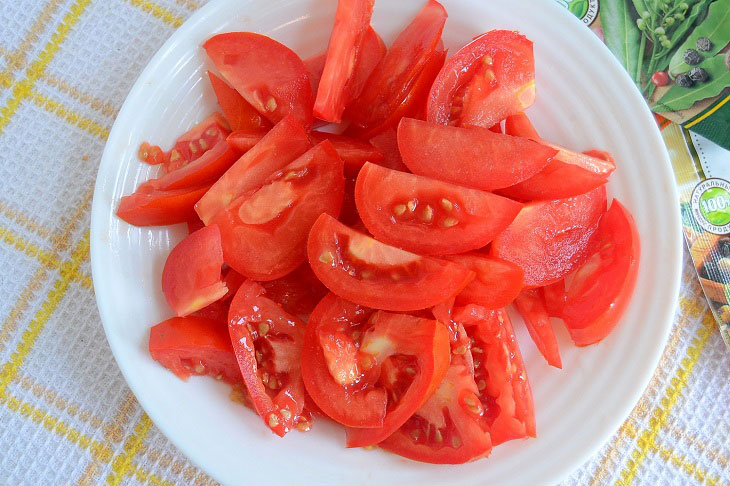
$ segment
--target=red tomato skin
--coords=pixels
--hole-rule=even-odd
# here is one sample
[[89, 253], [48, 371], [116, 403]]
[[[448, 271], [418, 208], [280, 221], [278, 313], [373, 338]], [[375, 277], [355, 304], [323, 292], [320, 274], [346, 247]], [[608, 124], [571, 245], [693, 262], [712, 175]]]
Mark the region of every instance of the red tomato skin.
[[[422, 257], [379, 242], [340, 223], [330, 216], [323, 214], [318, 218], [309, 234], [307, 252], [310, 265], [320, 281], [334, 293], [345, 299], [370, 307], [394, 311], [412, 311], [427, 308], [456, 295], [474, 278], [474, 273], [459, 265], [429, 257]], [[350, 265], [357, 265], [360, 260], [376, 272], [382, 267], [385, 272], [398, 271], [406, 273], [400, 280], [381, 277], [369, 280], [352, 276], [347, 272]], [[399, 263], [390, 264], [382, 261], [372, 264], [352, 253], [352, 245], [357, 245], [358, 251], [372, 251], [376, 259], [380, 254]], [[412, 265], [418, 273], [413, 276], [407, 272]], [[349, 245], [346, 249], [340, 247], [346, 239]], [[326, 255], [332, 255], [332, 260], [325, 259]]]
[[188, 188], [213, 183], [239, 158], [240, 153], [229, 145], [225, 140], [221, 140], [216, 145], [205, 152], [202, 156], [180, 168], [166, 174], [160, 178], [152, 180], [151, 183], [159, 190], [170, 190]]
[[[344, 190], [343, 163], [331, 143], [326, 140], [306, 152], [287, 166], [271, 175], [261, 188], [241, 196], [210, 221], [221, 228], [224, 261], [242, 275], [254, 280], [267, 281], [281, 278], [307, 260], [305, 243], [310, 229], [319, 215], [325, 212], [338, 217], [341, 208]], [[280, 195], [291, 199], [283, 202], [277, 199]], [[271, 206], [281, 203], [282, 207]], [[287, 179], [293, 173], [295, 177]]]
[[194, 205], [208, 190], [210, 186], [204, 186], [167, 191], [162, 191], [155, 189], [151, 182], [144, 182], [134, 194], [122, 197], [116, 215], [128, 223], [137, 226], [160, 226], [187, 222], [195, 217]]
[[[358, 176], [355, 191], [355, 198], [361, 219], [370, 232], [379, 240], [405, 250], [430, 255], [440, 255], [461, 253], [483, 247], [509, 225], [522, 207], [519, 203], [485, 192], [385, 168], [372, 164], [365, 164]], [[398, 206], [405, 211], [401, 214], [393, 214]], [[416, 202], [412, 211], [405, 205]], [[448, 204], [448, 210], [443, 207], [445, 200]]]
[[476, 304], [488, 309], [500, 309], [510, 304], [519, 294], [523, 286], [524, 274], [521, 268], [510, 262], [481, 254], [472, 253], [444, 256], [448, 260], [466, 267], [475, 272], [476, 276], [456, 297], [456, 305], [462, 306], [470, 304]]
[[[242, 378], [224, 322], [193, 316], [171, 318], [150, 328], [149, 351], [151, 356], [183, 381], [187, 381], [190, 376], [207, 374], [230, 384], [242, 383]], [[183, 360], [191, 360], [187, 367]], [[203, 366], [202, 370], [196, 369], [196, 365]]]
[[384, 154], [370, 143], [359, 140], [346, 136], [317, 131], [313, 131], [309, 134], [313, 144], [328, 140], [331, 142], [344, 163], [345, 174], [349, 176], [356, 176], [362, 167], [367, 162], [371, 162], [380, 165], [384, 159]]
[[539, 172], [531, 177], [515, 185], [495, 191], [500, 195], [522, 201], [551, 200], [568, 198], [589, 192], [607, 183], [607, 176], [597, 174], [582, 168], [576, 165], [564, 163], [559, 160], [553, 160]]
[[203, 47], [223, 78], [255, 108], [273, 124], [277, 123], [290, 113], [308, 130], [312, 125], [312, 116], [313, 96], [306, 67], [300, 58], [291, 49], [276, 41], [263, 35], [247, 32], [234, 32], [215, 35], [206, 42]]
[[511, 262], [521, 267], [525, 273], [525, 287], [530, 288], [548, 285], [562, 279], [585, 261], [590, 237], [595, 231], [599, 220], [606, 210], [606, 191], [604, 185], [589, 193], [571, 198], [552, 201], [535, 202], [525, 205], [512, 224], [493, 241], [491, 247], [491, 255]]
[[[562, 311], [562, 317], [575, 344], [579, 346], [586, 346], [600, 341], [612, 331], [622, 316], [631, 299], [638, 275], [640, 256], [640, 238], [632, 215], [621, 203], [614, 199], [610, 209], [603, 217], [592, 243], [593, 254], [582, 268], [578, 269], [572, 280], [573, 287], [583, 278], [579, 274], [585, 270], [591, 280], [583, 285], [583, 292], [566, 285], [567, 296], [565, 306]], [[601, 273], [597, 274], [589, 268], [596, 254], [601, 260]]]
[[563, 309], [565, 305], [567, 296], [565, 290], [565, 280], [560, 280], [552, 284], [542, 287], [542, 291], [546, 309], [550, 317], [561, 318]]
[[[404, 101], [416, 80], [431, 59], [438, 46], [447, 15], [443, 6], [434, 0], [429, 0], [412, 22], [400, 33], [370, 76], [359, 98], [353, 102], [345, 114], [351, 120], [353, 129], [357, 128], [362, 135], [375, 127], [382, 127], [379, 131], [389, 127], [383, 125]], [[371, 132], [364, 138], [370, 138], [379, 132]], [[404, 65], [403, 60], [409, 60], [409, 63]], [[394, 120], [393, 125], [398, 121]]]
[[515, 305], [518, 311], [524, 320], [531, 338], [549, 365], [558, 368], [562, 368], [562, 362], [560, 356], [556, 337], [547, 311], [541, 294], [540, 289], [529, 289], [524, 291], [515, 299]]
[[370, 76], [387, 52], [387, 48], [383, 40], [372, 27], [368, 26], [365, 33], [353, 75], [350, 83], [349, 96], [347, 102], [349, 104], [360, 96], [365, 87]]
[[244, 129], [231, 132], [226, 139], [230, 146], [242, 153], [246, 152], [253, 148], [267, 133], [268, 129]]
[[434, 81], [429, 95], [427, 111], [427, 121], [447, 125], [452, 117], [452, 106], [457, 93], [465, 86], [470, 83], [483, 64], [482, 60], [485, 56], [492, 59], [493, 64], [484, 66], [491, 74], [490, 79], [485, 79], [486, 85], [473, 88], [481, 93], [470, 103], [465, 99], [465, 113], [460, 115], [460, 123], [470, 126], [490, 127], [510, 115], [522, 111], [534, 102], [534, 58], [532, 50], [532, 42], [518, 33], [504, 30], [494, 30], [481, 35], [462, 48], [448, 60]]
[[223, 255], [221, 247], [221, 234], [217, 226], [211, 225], [201, 229], [183, 239], [169, 254], [165, 263], [162, 274], [162, 289], [168, 303], [178, 316], [184, 316], [200, 309], [224, 296], [229, 291], [221, 279], [221, 268], [223, 264]]
[[209, 79], [217, 98], [219, 104], [230, 127], [234, 131], [238, 130], [265, 129], [271, 128], [271, 124], [249, 103], [234, 89], [209, 70], [208, 73]]
[[405, 165], [414, 173], [487, 191], [511, 186], [534, 175], [544, 168], [557, 153], [554, 149], [549, 148], [528, 139], [498, 134], [484, 128], [463, 128], [447, 126], [411, 119], [403, 118], [398, 127], [398, 143]]
[[374, 0], [338, 0], [334, 24], [331, 34], [326, 58], [319, 84], [313, 110], [316, 117], [323, 120], [336, 123], [341, 121], [352, 82], [366, 33], [370, 23]]
[[403, 162], [398, 146], [397, 139], [397, 132], [395, 128], [391, 128], [376, 135], [369, 140], [370, 144], [372, 145], [383, 154], [383, 160], [378, 164], [388, 168], [405, 172], [409, 171]]
[[310, 84], [312, 88], [313, 96], [316, 98], [317, 91], [324, 68], [327, 55], [327, 51], [324, 51], [303, 61], [307, 70], [309, 76]]
[[235, 199], [245, 193], [259, 188], [268, 177], [273, 173], [287, 165], [312, 147], [306, 132], [300, 123], [293, 116], [287, 116], [275, 126], [252, 148], [245, 153], [215, 182], [211, 188], [200, 200], [194, 208], [204, 223], [209, 224], [213, 217], [222, 211]]

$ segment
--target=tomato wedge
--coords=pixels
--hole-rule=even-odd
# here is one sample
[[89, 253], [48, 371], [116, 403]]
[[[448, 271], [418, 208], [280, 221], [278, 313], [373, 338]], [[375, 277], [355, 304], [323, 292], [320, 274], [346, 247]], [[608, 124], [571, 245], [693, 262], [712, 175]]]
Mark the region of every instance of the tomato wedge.
[[269, 131], [253, 148], [248, 151], [226, 171], [196, 205], [195, 209], [202, 220], [208, 224], [214, 216], [223, 210], [236, 198], [245, 193], [259, 188], [270, 175], [282, 168], [311, 148], [311, 144], [304, 128], [291, 116], [287, 116]]
[[270, 123], [249, 103], [234, 89], [209, 70], [208, 75], [220, 106], [229, 125], [231, 130], [254, 129], [266, 129], [271, 127]]
[[510, 262], [489, 256], [472, 253], [457, 255], [448, 255], [443, 258], [475, 271], [476, 277], [456, 297], [455, 303], [461, 306], [471, 304], [476, 304], [488, 309], [497, 309], [508, 306], [519, 294], [523, 286], [524, 273], [521, 268]]
[[305, 262], [290, 273], [276, 280], [259, 283], [265, 289], [267, 297], [276, 302], [288, 313], [299, 316], [308, 316], [328, 292], [325, 286], [317, 279], [308, 263]]
[[312, 124], [313, 97], [306, 67], [297, 54], [284, 45], [266, 36], [249, 32], [233, 32], [215, 35], [205, 43], [203, 47], [223, 78], [256, 109], [272, 123], [277, 123], [290, 113], [308, 130]]
[[370, 162], [379, 164], [383, 161], [384, 157], [383, 153], [375, 147], [369, 143], [345, 136], [325, 132], [313, 131], [310, 134], [310, 138], [315, 144], [326, 140], [330, 141], [343, 161], [346, 174], [356, 176], [362, 167], [366, 162]]
[[303, 412], [305, 399], [305, 392], [300, 370], [300, 361], [305, 328], [305, 323], [298, 318], [282, 310], [280, 306], [268, 298], [260, 285], [251, 281], [245, 281], [232, 300], [228, 317], [228, 328], [236, 357], [243, 379], [256, 411], [271, 430], [282, 437], [297, 424]]
[[221, 140], [217, 144], [207, 151], [200, 157], [180, 168], [166, 174], [160, 178], [150, 181], [158, 190], [172, 190], [198, 186], [215, 182], [240, 156], [239, 152], [230, 146], [225, 140]]
[[319, 144], [268, 178], [259, 189], [243, 195], [211, 220], [211, 224], [217, 224], [221, 229], [224, 261], [239, 273], [249, 278], [266, 281], [280, 278], [296, 268], [306, 260], [305, 242], [310, 229], [319, 215], [325, 212], [338, 217], [342, 202], [344, 189], [343, 164], [330, 142], [326, 141]]
[[[429, 0], [412, 22], [400, 33], [370, 76], [360, 97], [351, 104], [346, 114], [356, 128], [365, 133], [377, 127], [387, 128], [384, 124], [404, 101], [421, 73], [432, 58], [439, 45], [441, 35], [447, 16], [444, 7], [434, 0]], [[370, 131], [370, 136], [376, 134]]]
[[388, 168], [406, 172], [408, 169], [403, 162], [398, 146], [397, 137], [397, 132], [395, 128], [390, 128], [374, 136], [369, 140], [370, 144], [383, 154], [383, 161], [371, 161]]
[[543, 297], [545, 302], [545, 307], [548, 314], [551, 317], [561, 318], [563, 309], [567, 298], [565, 291], [565, 280], [560, 280], [556, 282], [543, 287], [542, 288]]
[[427, 308], [456, 295], [474, 278], [473, 272], [459, 265], [429, 257], [420, 256], [380, 242], [340, 223], [329, 215], [322, 214], [311, 229], [307, 245], [307, 253], [310, 265], [320, 281], [334, 293], [353, 302], [371, 307], [396, 311], [409, 311]]
[[431, 255], [459, 253], [483, 247], [510, 224], [522, 207], [519, 203], [489, 193], [366, 163], [359, 174], [355, 191], [355, 198], [361, 219], [370, 232], [379, 240], [406, 250]]
[[548, 364], [557, 368], [562, 368], [562, 364], [559, 352], [557, 341], [543, 298], [539, 289], [529, 289], [524, 291], [515, 299], [515, 305], [518, 311], [524, 320], [530, 336], [540, 352], [546, 360]]
[[603, 216], [591, 243], [591, 254], [583, 265], [566, 279], [566, 302], [561, 314], [572, 338], [577, 346], [584, 346], [598, 342], [607, 336], [614, 328], [626, 309], [633, 293], [638, 273], [640, 253], [640, 245], [638, 233], [633, 217], [623, 205], [614, 199], [608, 212]]
[[585, 262], [590, 238], [595, 231], [599, 220], [606, 210], [606, 191], [604, 185], [586, 194], [570, 198], [551, 201], [535, 202], [525, 205], [510, 226], [493, 241], [491, 247], [491, 254], [520, 266], [525, 273], [525, 287], [535, 287], [547, 285], [563, 278]]
[[191, 375], [207, 375], [230, 384], [242, 383], [242, 378], [225, 325], [225, 321], [217, 321], [200, 317], [188, 316], [169, 319], [150, 328], [149, 350], [151, 357], [171, 371], [183, 381], [187, 381]]
[[511, 186], [534, 175], [545, 167], [558, 152], [528, 139], [495, 133], [486, 128], [463, 128], [446, 126], [408, 118], [403, 118], [398, 126], [398, 143], [405, 165], [414, 173], [487, 191]]
[[226, 138], [230, 132], [230, 128], [225, 118], [220, 113], [216, 112], [179, 137], [170, 152], [165, 166], [166, 172], [171, 172], [180, 168], [202, 156], [205, 152]]
[[448, 60], [434, 81], [429, 95], [427, 111], [427, 121], [440, 124], [460, 124], [466, 126], [490, 127], [512, 114], [520, 112], [533, 103], [535, 99], [534, 60], [532, 42], [516, 32], [501, 30], [494, 30], [481, 35], [462, 48]]
[[330, 37], [326, 60], [321, 75], [313, 110], [315, 116], [323, 120], [336, 123], [340, 123], [349, 95], [348, 90], [354, 77], [365, 35], [369, 26], [373, 8], [374, 0], [338, 0], [333, 28]]
[[226, 140], [230, 146], [242, 153], [244, 153], [251, 149], [267, 134], [268, 130], [266, 129], [244, 129], [235, 131], [228, 135]]
[[224, 296], [229, 291], [221, 279], [221, 268], [223, 264], [223, 255], [221, 247], [221, 234], [217, 226], [212, 225], [201, 229], [183, 239], [169, 254], [164, 266], [162, 274], [162, 289], [168, 303], [178, 316], [184, 316], [200, 309]]
[[165, 191], [156, 189], [152, 181], [146, 181], [132, 194], [121, 198], [117, 212], [117, 216], [128, 223], [137, 226], [153, 226], [170, 225], [189, 221], [196, 217], [194, 206], [199, 199], [209, 190], [210, 186], [206, 185], [202, 186]]

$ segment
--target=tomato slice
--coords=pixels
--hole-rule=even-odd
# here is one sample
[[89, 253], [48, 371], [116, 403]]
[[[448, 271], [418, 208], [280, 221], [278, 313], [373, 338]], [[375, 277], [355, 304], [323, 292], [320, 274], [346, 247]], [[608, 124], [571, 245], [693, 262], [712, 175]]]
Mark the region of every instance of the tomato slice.
[[557, 341], [540, 289], [529, 289], [524, 291], [515, 299], [515, 305], [518, 311], [523, 318], [529, 333], [533, 341], [548, 363], [548, 364], [557, 368], [562, 368], [562, 364], [559, 352]]
[[323, 214], [315, 223], [310, 233], [307, 245], [307, 253], [310, 265], [320, 281], [334, 293], [353, 302], [371, 307], [397, 311], [409, 311], [427, 308], [456, 295], [474, 278], [473, 272], [459, 265], [442, 260], [417, 255], [383, 243], [347, 227], [330, 216]]
[[184, 316], [200, 309], [224, 296], [229, 291], [221, 279], [221, 268], [223, 264], [223, 255], [221, 247], [221, 234], [217, 226], [211, 225], [195, 232], [188, 236], [175, 246], [168, 256], [162, 272], [162, 289], [168, 304], [178, 316]]
[[207, 375], [230, 384], [242, 383], [241, 372], [236, 362], [231, 343], [224, 321], [218, 321], [194, 316], [171, 318], [150, 328], [149, 350], [151, 357], [171, 371], [183, 381], [187, 381], [191, 375]]
[[234, 89], [209, 70], [208, 75], [220, 106], [229, 125], [231, 130], [256, 129], [266, 129], [271, 127], [270, 123], [249, 103]]
[[230, 128], [224, 117], [220, 113], [215, 112], [183, 135], [179, 137], [170, 152], [165, 168], [168, 173], [177, 170], [200, 157], [208, 150], [226, 138], [230, 132]]
[[271, 175], [259, 189], [243, 195], [210, 221], [221, 228], [224, 261], [241, 274], [252, 279], [268, 281], [283, 277], [306, 260], [305, 242], [310, 229], [319, 215], [325, 212], [338, 217], [342, 202], [344, 189], [343, 164], [331, 143], [326, 141], [312, 148], [294, 161]]
[[489, 309], [497, 309], [508, 306], [519, 294], [523, 286], [524, 273], [521, 268], [511, 262], [480, 254], [471, 253], [467, 254], [445, 256], [444, 258], [474, 271], [476, 275], [475, 279], [466, 286], [456, 297], [456, 304], [461, 306], [471, 304], [476, 304]]
[[212, 148], [206, 151], [202, 156], [180, 168], [166, 174], [160, 178], [150, 181], [158, 190], [170, 190], [179, 189], [214, 183], [237, 159], [240, 155], [238, 151], [230, 146], [225, 140], [221, 140]]
[[447, 16], [444, 7], [434, 0], [429, 0], [412, 22], [400, 33], [370, 76], [361, 95], [347, 110], [347, 115], [354, 127], [364, 132], [376, 127], [388, 128], [384, 124], [404, 101], [421, 73], [432, 58], [439, 45], [441, 35]]
[[142, 184], [133, 194], [123, 197], [120, 201], [117, 211], [117, 216], [128, 223], [137, 226], [152, 226], [169, 225], [186, 222], [196, 217], [194, 206], [199, 199], [209, 190], [210, 186], [206, 185], [202, 186], [165, 191], [156, 189], [151, 181]]
[[551, 317], [561, 318], [563, 309], [567, 298], [565, 291], [565, 280], [560, 280], [556, 282], [543, 287], [542, 288], [542, 292], [545, 303], [545, 307], [548, 314]]
[[228, 135], [226, 140], [230, 146], [242, 153], [244, 153], [251, 149], [267, 134], [268, 130], [266, 129], [244, 129], [242, 130], [237, 130]]
[[463, 128], [446, 126], [413, 119], [403, 118], [398, 126], [398, 143], [405, 165], [414, 173], [487, 191], [511, 186], [534, 175], [545, 167], [556, 154], [555, 150], [528, 139], [495, 133], [486, 128]]
[[165, 153], [159, 146], [152, 145], [147, 142], [143, 142], [140, 146], [138, 153], [138, 156], [140, 160], [150, 165], [154, 165], [167, 164], [169, 161], [169, 154]]
[[569, 332], [576, 345], [584, 346], [598, 342], [607, 336], [614, 328], [623, 314], [632, 296], [638, 273], [640, 253], [640, 244], [638, 232], [632, 216], [626, 208], [614, 199], [608, 212], [603, 216], [591, 243], [591, 254], [583, 265], [566, 279], [566, 301], [562, 313], [562, 317], [568, 327]]
[[223, 78], [249, 103], [271, 122], [275, 124], [282, 120], [286, 115], [291, 114], [308, 130], [312, 124], [313, 97], [306, 67], [297, 54], [284, 45], [266, 36], [249, 32], [232, 32], [215, 35], [202, 46]]
[[381, 164], [384, 159], [384, 154], [374, 146], [369, 143], [345, 136], [325, 132], [313, 131], [310, 134], [310, 138], [315, 144], [326, 140], [330, 141], [343, 161], [346, 174], [356, 176], [362, 167], [367, 162]]
[[396, 129], [391, 128], [372, 137], [369, 141], [371, 145], [372, 145], [383, 154], [383, 160], [377, 163], [385, 167], [396, 170], [407, 172], [408, 169], [403, 162], [398, 146]]
[[222, 211], [235, 199], [245, 193], [259, 188], [271, 174], [281, 169], [311, 148], [311, 144], [304, 128], [298, 123], [294, 117], [287, 116], [267, 133], [253, 148], [248, 151], [226, 171], [196, 205], [195, 209], [202, 220], [208, 224], [215, 215]]
[[478, 126], [488, 128], [512, 114], [520, 112], [533, 103], [535, 99], [534, 60], [532, 42], [525, 37], [515, 32], [502, 30], [494, 30], [481, 35], [462, 48], [448, 60], [434, 81], [428, 98], [427, 121], [440, 124], [460, 124], [466, 126]]
[[241, 286], [232, 301], [228, 317], [228, 328], [236, 357], [243, 379], [256, 411], [270, 429], [279, 436], [283, 436], [296, 425], [304, 409], [305, 393], [300, 370], [301, 355], [305, 325], [300, 319], [282, 310], [280, 306], [265, 296], [264, 289], [256, 282], [246, 281]]
[[599, 220], [606, 210], [606, 191], [604, 185], [586, 194], [570, 198], [551, 201], [535, 202], [525, 205], [510, 226], [491, 243], [491, 254], [520, 266], [525, 273], [524, 283], [528, 287], [535, 287], [547, 285], [563, 278], [585, 262], [590, 238], [595, 231]]
[[303, 61], [307, 70], [311, 87], [312, 87], [313, 96], [316, 98], [317, 91], [324, 68], [327, 55], [327, 51], [323, 51]]
[[330, 36], [326, 60], [320, 80], [314, 105], [314, 115], [323, 120], [336, 123], [341, 121], [346, 102], [349, 96], [349, 86], [353, 80], [365, 36], [370, 23], [374, 0], [338, 0], [333, 29]]
[[313, 273], [309, 264], [305, 262], [290, 273], [276, 280], [259, 283], [265, 289], [267, 297], [281, 305], [286, 312], [299, 316], [309, 316], [315, 307], [328, 292], [326, 288]]
[[522, 207], [519, 203], [489, 193], [366, 163], [358, 175], [355, 196], [359, 214], [368, 230], [379, 240], [406, 250], [431, 255], [459, 253], [483, 247], [510, 224]]

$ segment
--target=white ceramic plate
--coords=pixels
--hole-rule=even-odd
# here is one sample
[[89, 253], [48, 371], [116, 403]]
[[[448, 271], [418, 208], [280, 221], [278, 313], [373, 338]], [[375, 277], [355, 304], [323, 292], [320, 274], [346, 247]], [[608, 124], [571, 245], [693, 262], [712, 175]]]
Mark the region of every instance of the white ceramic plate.
[[[215, 97], [204, 77], [208, 64], [200, 45], [215, 32], [252, 31], [267, 34], [291, 47], [304, 58], [326, 47], [335, 8], [336, 0], [213, 0], [189, 19], [158, 52], [137, 81], [116, 120], [100, 166], [92, 210], [91, 253], [96, 297], [110, 346], [131, 389], [156, 425], [193, 461], [223, 483], [261, 484], [266, 480], [327, 483], [440, 483], [458, 478], [459, 483], [532, 484], [556, 482], [580, 465], [612, 435], [638, 400], [656, 366], [670, 329], [679, 284], [681, 249], [678, 202], [666, 150], [648, 109], [627, 75], [596, 36], [551, 0], [443, 0], [449, 14], [443, 40], [452, 53], [475, 35], [494, 28], [518, 29], [534, 41], [539, 101], [528, 111], [542, 137], [575, 149], [601, 148], [613, 152], [618, 167], [609, 184], [609, 193], [617, 197], [635, 214], [643, 249], [637, 289], [624, 318], [612, 335], [599, 345], [580, 350], [571, 345], [564, 330], [558, 329], [564, 370], [548, 368], [518, 321], [516, 325], [534, 395], [538, 434], [536, 440], [514, 441], [496, 448], [488, 460], [460, 466], [437, 466], [415, 463], [378, 450], [345, 450], [343, 429], [320, 420], [308, 434], [293, 432], [281, 440], [269, 432], [252, 412], [228, 400], [229, 388], [212, 380], [198, 377], [185, 384], [152, 360], [147, 353], [149, 327], [171, 315], [160, 290], [160, 274], [168, 251], [185, 235], [184, 227], [138, 228], [127, 225], [113, 215], [119, 200], [156, 171], [136, 160], [137, 146], [146, 139], [169, 147], [177, 136], [215, 109]], [[372, 24], [389, 43], [425, 2], [421, 0], [377, 1]]]

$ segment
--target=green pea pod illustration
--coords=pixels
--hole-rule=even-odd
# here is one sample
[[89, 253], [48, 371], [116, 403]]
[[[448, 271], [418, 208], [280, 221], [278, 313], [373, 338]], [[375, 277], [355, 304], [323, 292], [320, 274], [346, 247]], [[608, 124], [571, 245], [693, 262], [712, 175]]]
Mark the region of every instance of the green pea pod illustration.
[[698, 39], [704, 37], [709, 38], [712, 44], [711, 50], [701, 53], [707, 58], [711, 58], [723, 49], [730, 41], [730, 0], [716, 0], [709, 5], [707, 17], [701, 23], [697, 25], [693, 31], [674, 53], [669, 63], [669, 71], [672, 76], [688, 71], [691, 67], [684, 62], [683, 56], [687, 49], [696, 49], [696, 44]]

